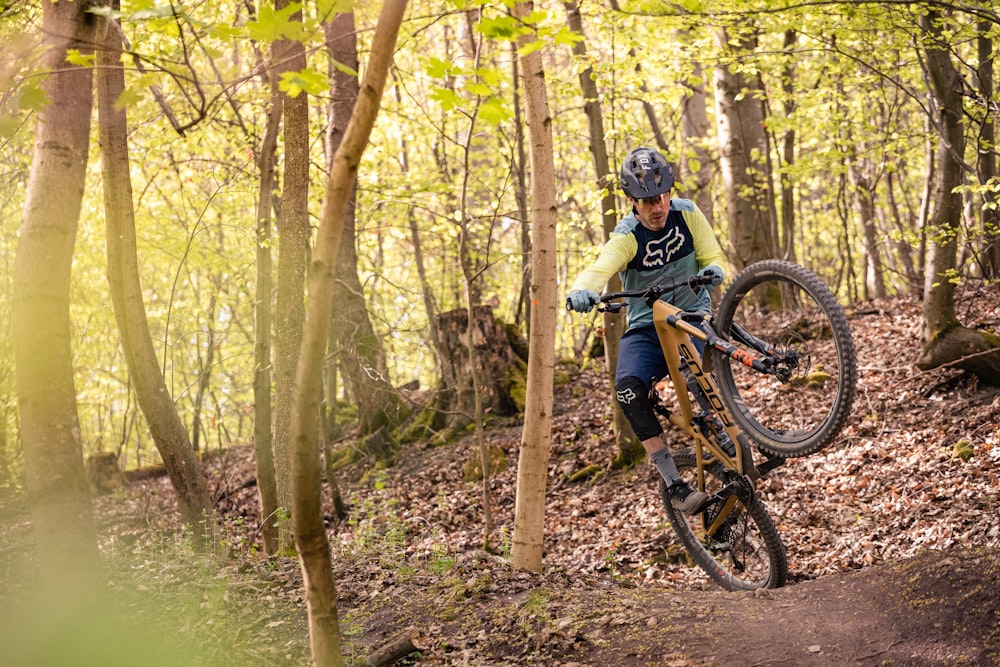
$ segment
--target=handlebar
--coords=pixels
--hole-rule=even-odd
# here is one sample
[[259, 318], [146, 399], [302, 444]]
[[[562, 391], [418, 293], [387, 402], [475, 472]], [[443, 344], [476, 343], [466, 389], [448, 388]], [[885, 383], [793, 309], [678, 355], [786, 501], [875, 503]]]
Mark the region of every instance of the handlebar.
[[[600, 294], [600, 303], [597, 310], [604, 312], [618, 312], [625, 304], [621, 302], [612, 303], [615, 299], [624, 298], [646, 298], [648, 306], [650, 305], [662, 296], [683, 287], [699, 287], [714, 284], [718, 284], [719, 278], [712, 275], [694, 275], [687, 278], [660, 284], [655, 284], [639, 290], [630, 290]], [[566, 310], [572, 310], [568, 297], [566, 303]]]

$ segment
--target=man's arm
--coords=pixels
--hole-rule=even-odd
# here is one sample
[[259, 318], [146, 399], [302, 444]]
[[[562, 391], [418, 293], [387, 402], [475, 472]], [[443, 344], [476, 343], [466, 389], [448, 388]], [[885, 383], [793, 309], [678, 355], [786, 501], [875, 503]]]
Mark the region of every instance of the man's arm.
[[584, 290], [603, 291], [608, 281], [613, 274], [624, 269], [635, 255], [637, 251], [637, 242], [632, 234], [618, 234], [612, 233], [608, 241], [603, 247], [597, 260], [585, 270], [581, 272], [572, 285], [569, 291]]

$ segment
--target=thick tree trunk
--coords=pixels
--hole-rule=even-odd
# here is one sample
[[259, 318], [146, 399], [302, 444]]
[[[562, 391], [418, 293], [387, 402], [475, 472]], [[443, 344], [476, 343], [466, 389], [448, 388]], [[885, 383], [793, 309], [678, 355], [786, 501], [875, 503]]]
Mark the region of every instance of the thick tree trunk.
[[924, 349], [917, 365], [923, 369], [952, 365], [967, 369], [991, 384], [1000, 385], [1000, 346], [996, 337], [967, 329], [959, 325], [955, 312], [953, 274], [956, 268], [957, 240], [962, 212], [962, 194], [955, 191], [962, 181], [962, 162], [965, 145], [963, 114], [963, 82], [951, 59], [944, 37], [940, 14], [934, 10], [919, 18], [920, 26], [926, 34], [924, 46], [927, 71], [937, 103], [937, 116], [933, 119], [940, 132], [938, 153], [940, 168], [935, 186], [936, 209], [929, 221], [931, 243], [925, 283], [923, 306], [924, 324]]
[[319, 667], [343, 665], [335, 583], [332, 570], [329, 544], [322, 513], [321, 474], [318, 441], [323, 359], [327, 343], [333, 306], [334, 288], [342, 229], [363, 151], [367, 145], [378, 112], [406, 3], [402, 0], [385, 0], [371, 44], [371, 53], [361, 91], [342, 141], [331, 162], [309, 280], [309, 295], [301, 352], [297, 366], [292, 418], [293, 528], [303, 576], [313, 661]]
[[48, 103], [37, 115], [36, 140], [14, 266], [11, 333], [26, 484], [42, 585], [49, 592], [71, 601], [74, 592], [99, 591], [97, 540], [84, 466], [76, 400], [69, 314], [71, 266], [87, 168], [92, 106], [92, 69], [66, 62], [67, 49], [75, 49], [85, 56], [94, 54], [96, 15], [89, 13], [90, 2], [44, 2], [41, 28], [47, 50], [40, 69], [48, 73], [41, 85]]
[[192, 530], [198, 545], [205, 546], [208, 524], [211, 520], [212, 505], [202, 470], [186, 431], [169, 393], [152, 343], [140, 285], [127, 137], [127, 121], [125, 109], [114, 106], [124, 90], [124, 72], [121, 62], [122, 45], [119, 26], [109, 23], [104, 31], [103, 47], [98, 54], [99, 123], [107, 230], [108, 276], [113, 307], [123, 348], [134, 385], [137, 399], [176, 493], [182, 519]]
[[[359, 434], [363, 438], [386, 427], [390, 430], [404, 420], [409, 411], [389, 380], [384, 348], [372, 324], [358, 272], [355, 220], [356, 186], [352, 190], [343, 222], [342, 241], [337, 262], [339, 288], [336, 295], [337, 305], [331, 324], [337, 345], [335, 353], [350, 393], [357, 405]], [[334, 62], [340, 65], [332, 71], [334, 95], [330, 105], [326, 155], [332, 156], [340, 144], [359, 93], [358, 78], [344, 71], [344, 67], [358, 72], [357, 40], [352, 13], [344, 13], [327, 24], [326, 38], [327, 48]]]
[[[720, 150], [721, 168], [725, 187], [729, 224], [729, 257], [736, 271], [756, 261], [776, 255], [772, 216], [774, 208], [773, 193], [767, 160], [768, 152], [764, 123], [763, 91], [758, 77], [749, 78], [723, 63], [715, 69], [716, 105], [716, 119]], [[729, 35], [725, 30], [719, 30], [716, 37], [722, 47], [728, 49]], [[741, 42], [740, 50], [751, 50], [755, 41], [745, 37]]]
[[[530, 140], [531, 194], [533, 242], [531, 299], [533, 304], [526, 389], [525, 418], [519, 456], [511, 562], [514, 567], [536, 571], [541, 570], [547, 469], [551, 446], [555, 333], [557, 307], [556, 280], [556, 189], [551, 124], [541, 52], [536, 50], [521, 56], [527, 120]], [[533, 2], [517, 2], [513, 15], [523, 19], [533, 12]], [[522, 48], [531, 42], [531, 36], [522, 36], [517, 39]]]

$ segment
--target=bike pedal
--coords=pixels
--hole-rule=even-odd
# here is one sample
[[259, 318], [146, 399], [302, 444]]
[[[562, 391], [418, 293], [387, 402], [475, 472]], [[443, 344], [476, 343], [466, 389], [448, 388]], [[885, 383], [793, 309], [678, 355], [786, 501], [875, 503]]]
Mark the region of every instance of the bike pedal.
[[765, 475], [784, 464], [787, 460], [783, 457], [768, 454], [766, 460], [756, 467], [761, 476]]

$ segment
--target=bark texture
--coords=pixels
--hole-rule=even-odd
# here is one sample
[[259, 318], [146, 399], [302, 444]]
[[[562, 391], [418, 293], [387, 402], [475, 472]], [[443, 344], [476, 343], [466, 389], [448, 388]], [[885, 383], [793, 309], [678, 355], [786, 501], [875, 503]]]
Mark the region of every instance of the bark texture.
[[[331, 351], [337, 359], [349, 392], [358, 408], [358, 430], [361, 437], [368, 436], [384, 428], [390, 430], [401, 422], [409, 411], [389, 380], [384, 348], [368, 313], [368, 306], [358, 272], [358, 258], [356, 248], [356, 184], [351, 190], [343, 221], [342, 239], [337, 262], [338, 289], [336, 293], [336, 307], [331, 321], [333, 345]], [[358, 78], [341, 68], [358, 71], [357, 39], [353, 14], [347, 13], [338, 16], [326, 25], [326, 44], [332, 59], [341, 66], [332, 70], [334, 96], [330, 106], [326, 153], [332, 157], [342, 140], [359, 94]]]
[[399, 29], [406, 7], [405, 0], [388, 0], [383, 4], [372, 42], [371, 54], [359, 97], [343, 139], [332, 159], [310, 273], [308, 302], [302, 347], [297, 366], [292, 417], [293, 529], [303, 575], [313, 661], [319, 667], [343, 665], [335, 583], [332, 572], [330, 548], [323, 518], [321, 498], [321, 473], [318, 438], [323, 359], [328, 337], [343, 217], [347, 209], [363, 151], [367, 145], [379, 108]]
[[68, 595], [95, 582], [99, 553], [82, 453], [74, 380], [69, 311], [71, 266], [87, 168], [92, 106], [92, 68], [74, 66], [66, 61], [67, 49], [77, 49], [82, 55], [93, 55], [97, 17], [87, 12], [91, 2], [44, 2], [42, 26], [46, 51], [42, 67], [49, 72], [41, 85], [50, 103], [38, 113], [33, 158], [15, 259], [12, 310], [12, 342], [21, 440], [23, 444], [26, 487], [42, 584], [52, 594]]
[[[551, 431], [555, 358], [555, 328], [557, 307], [556, 212], [553, 143], [541, 51], [535, 50], [521, 57], [526, 113], [530, 141], [532, 234], [533, 238], [531, 300], [532, 304], [524, 424], [519, 457], [511, 562], [514, 567], [534, 571], [541, 570], [547, 469], [551, 446]], [[523, 19], [533, 12], [533, 2], [518, 2], [514, 8], [514, 15]], [[523, 47], [530, 38], [522, 35], [518, 41]]]
[[936, 11], [929, 11], [918, 20], [924, 33], [924, 48], [927, 71], [936, 101], [936, 116], [932, 119], [939, 131], [938, 157], [939, 167], [933, 199], [937, 205], [929, 220], [931, 239], [923, 300], [924, 330], [924, 347], [917, 365], [923, 369], [952, 365], [968, 370], [993, 385], [1000, 385], [1000, 340], [995, 336], [967, 329], [958, 323], [955, 308], [953, 277], [956, 271], [958, 226], [962, 218], [962, 195], [954, 190], [962, 183], [965, 136], [963, 101], [963, 81], [953, 62], [945, 40], [941, 14]]
[[97, 84], [98, 88], [99, 124], [107, 233], [108, 275], [112, 303], [123, 349], [134, 386], [138, 404], [148, 424], [153, 441], [162, 459], [177, 497], [182, 520], [192, 530], [197, 546], [205, 546], [208, 523], [211, 519], [212, 506], [204, 476], [185, 427], [178, 414], [162, 373], [149, 330], [140, 282], [127, 136], [127, 116], [124, 108], [116, 109], [115, 105], [124, 90], [124, 71], [121, 64], [122, 44], [118, 25], [109, 21], [102, 32], [104, 38], [98, 56]]

